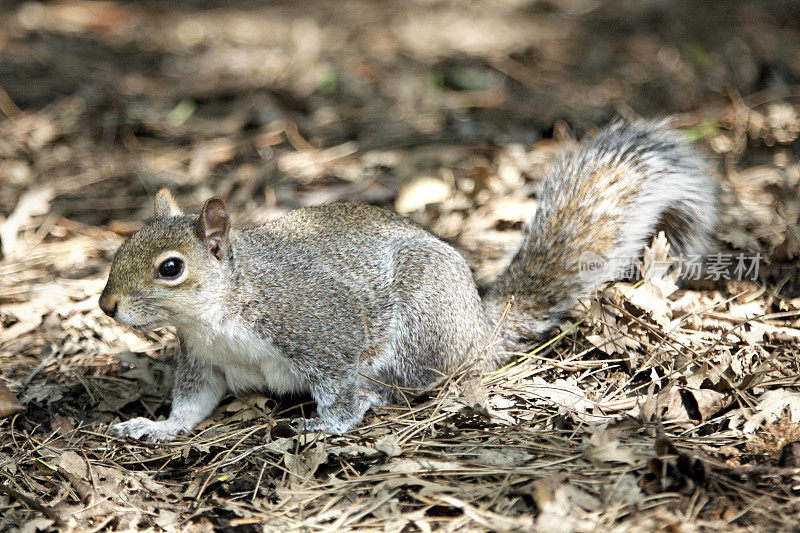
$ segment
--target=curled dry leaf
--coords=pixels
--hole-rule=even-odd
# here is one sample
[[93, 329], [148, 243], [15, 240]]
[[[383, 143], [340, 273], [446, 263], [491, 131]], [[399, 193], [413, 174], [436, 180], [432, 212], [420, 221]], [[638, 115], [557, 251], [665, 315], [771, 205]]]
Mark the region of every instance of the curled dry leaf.
[[678, 289], [676, 282], [680, 274], [680, 270], [672, 267], [676, 261], [675, 258], [669, 256], [670, 245], [663, 231], [654, 237], [650, 246], [645, 246], [641, 266], [641, 277], [659, 288], [660, 294], [665, 298], [669, 296]]
[[665, 399], [668, 403], [663, 417], [664, 421], [682, 422], [686, 421], [703, 422], [711, 418], [725, 408], [731, 405], [734, 399], [732, 393], [724, 393], [708, 389], [673, 388]]
[[424, 458], [418, 459], [402, 459], [393, 461], [386, 464], [372, 466], [366, 471], [366, 475], [372, 475], [385, 472], [399, 474], [415, 474], [427, 472], [442, 472], [462, 470], [465, 467], [456, 461], [442, 461]]
[[402, 447], [398, 443], [394, 436], [389, 435], [380, 439], [375, 443], [375, 447], [378, 451], [383, 452], [386, 456], [390, 457], [396, 457], [402, 454]]
[[573, 379], [557, 379], [552, 384], [539, 376], [534, 376], [527, 387], [527, 391], [534, 397], [543, 400], [546, 405], [552, 405], [563, 413], [567, 413], [576, 420], [591, 424], [596, 424], [609, 421], [609, 417], [602, 413], [597, 412], [597, 404], [587, 397], [587, 392], [579, 387]]
[[26, 409], [19, 401], [15, 395], [9, 390], [5, 384], [0, 383], [0, 418], [8, 417], [22, 412]]
[[9, 258], [17, 252], [17, 238], [20, 231], [29, 223], [33, 217], [47, 213], [50, 209], [50, 202], [54, 195], [54, 189], [49, 186], [32, 188], [24, 193], [18, 201], [13, 213], [5, 220], [0, 222], [0, 244], [2, 248], [2, 257]]
[[84, 459], [77, 453], [71, 450], [63, 453], [59, 459], [58, 466], [79, 479], [85, 479], [87, 476], [87, 465]]
[[601, 505], [595, 498], [581, 491], [576, 491], [572, 485], [556, 479], [538, 481], [534, 483], [532, 496], [540, 512], [537, 517], [534, 531], [591, 531], [597, 528], [597, 524], [592, 520], [587, 518], [586, 513], [579, 512], [578, 508], [586, 509]]
[[665, 328], [669, 323], [672, 316], [672, 311], [660, 287], [650, 281], [646, 281], [637, 287], [626, 290], [628, 300], [634, 305], [640, 309], [649, 312], [655, 322]]
[[534, 458], [532, 455], [522, 450], [518, 450], [513, 448], [502, 448], [498, 449], [488, 448], [479, 451], [474, 461], [476, 464], [505, 467], [514, 467], [523, 465]]

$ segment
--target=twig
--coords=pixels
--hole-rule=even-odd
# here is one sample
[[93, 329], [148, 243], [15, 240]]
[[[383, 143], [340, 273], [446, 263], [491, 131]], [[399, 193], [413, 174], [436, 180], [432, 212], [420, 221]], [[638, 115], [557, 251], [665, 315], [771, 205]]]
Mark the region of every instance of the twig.
[[42, 504], [12, 488], [4, 483], [0, 483], [0, 492], [4, 493], [11, 497], [21, 501], [26, 504], [30, 508], [39, 512], [40, 512], [57, 523], [61, 523], [60, 519], [53, 509], [49, 508]]

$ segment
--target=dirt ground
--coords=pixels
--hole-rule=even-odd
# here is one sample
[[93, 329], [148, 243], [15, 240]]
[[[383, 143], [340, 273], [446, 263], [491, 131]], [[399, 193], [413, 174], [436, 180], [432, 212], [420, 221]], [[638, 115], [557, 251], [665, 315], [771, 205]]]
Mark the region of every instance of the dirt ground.
[[[64, 0], [0, 3], [0, 383], [0, 489], [0, 530], [341, 531], [797, 531], [800, 527], [800, 388], [797, 357], [800, 331], [800, 8], [795, 0], [706, 2], [654, 0], [155, 1], [133, 2]], [[171, 331], [133, 332], [105, 317], [96, 304], [115, 248], [151, 214], [153, 193], [166, 185], [189, 211], [214, 194], [225, 196], [237, 222], [267, 221], [299, 206], [337, 201], [368, 202], [401, 212], [463, 250], [482, 286], [495, 277], [519, 241], [522, 224], [534, 212], [539, 185], [559, 152], [619, 114], [626, 118], [672, 116], [674, 126], [705, 155], [724, 192], [717, 250], [758, 258], [759, 271], [740, 279], [701, 279], [677, 289], [658, 272], [637, 284], [614, 283], [583, 304], [553, 337], [479, 383], [451, 381], [403, 405], [377, 408], [349, 435], [295, 435], [285, 421], [314, 406], [309, 399], [254, 394], [227, 397], [211, 418], [184, 439], [161, 445], [110, 437], [109, 424], [136, 416], [166, 417], [177, 341]], [[644, 266], [667, 255], [657, 241]]]

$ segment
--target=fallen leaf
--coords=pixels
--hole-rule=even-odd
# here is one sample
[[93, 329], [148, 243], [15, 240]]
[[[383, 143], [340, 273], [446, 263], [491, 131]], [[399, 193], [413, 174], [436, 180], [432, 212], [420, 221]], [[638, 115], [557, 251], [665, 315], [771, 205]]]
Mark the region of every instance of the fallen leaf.
[[641, 263], [641, 277], [645, 280], [658, 288], [661, 295], [665, 298], [669, 296], [678, 289], [676, 282], [680, 274], [680, 269], [672, 267], [677, 260], [669, 255], [670, 245], [663, 231], [653, 238], [650, 246], [645, 246]]
[[465, 380], [459, 387], [459, 394], [457, 401], [473, 411], [495, 423], [503, 425], [511, 425], [515, 423], [513, 419], [507, 412], [497, 411], [489, 404], [488, 394], [485, 387], [479, 378]]
[[24, 525], [17, 531], [20, 533], [36, 533], [42, 531], [50, 531], [55, 523], [55, 520], [47, 518], [42, 517], [38, 518], [33, 518], [25, 521]]
[[668, 325], [672, 316], [672, 311], [660, 287], [649, 281], [646, 281], [637, 287], [632, 288], [626, 292], [626, 296], [631, 303], [642, 310], [649, 312], [655, 322], [664, 328]]
[[341, 456], [346, 458], [363, 457], [369, 458], [372, 457], [386, 456], [385, 452], [377, 449], [377, 445], [375, 448], [371, 447], [353, 444], [354, 445], [340, 446], [333, 446], [328, 449], [328, 453], [335, 456]]
[[451, 186], [441, 179], [432, 177], [419, 177], [401, 187], [395, 203], [395, 210], [401, 214], [406, 214], [423, 209], [426, 205], [441, 202], [445, 200], [452, 194], [452, 190]]
[[589, 438], [584, 441], [583, 455], [594, 462], [619, 462], [632, 465], [637, 463], [638, 461], [631, 448], [623, 447], [612, 430], [596, 428], [590, 434]]
[[86, 478], [87, 474], [87, 466], [85, 460], [77, 453], [73, 451], [67, 451], [62, 453], [59, 459], [58, 466], [73, 475], [77, 478], [82, 479]]
[[744, 423], [743, 430], [744, 433], [754, 433], [764, 423], [769, 423], [777, 421], [783, 415], [784, 411], [788, 411], [789, 417], [789, 422], [793, 424], [800, 422], [800, 393], [790, 391], [783, 389], [775, 389], [764, 393], [759, 402], [755, 407], [752, 416]]
[[479, 451], [474, 463], [482, 465], [505, 467], [518, 466], [525, 464], [533, 458], [531, 454], [517, 449], [504, 447], [499, 449], [491, 448], [487, 448]]
[[579, 511], [580, 504], [572, 500], [571, 496], [575, 495], [582, 503], [587, 503], [587, 499], [573, 491], [568, 489], [569, 484], [557, 479], [547, 479], [536, 481], [533, 485], [532, 497], [539, 511], [533, 531], [561, 532], [582, 531], [594, 531], [598, 525], [587, 518], [587, 514]]
[[593, 413], [596, 407], [595, 402], [588, 399], [586, 391], [577, 386], [573, 378], [566, 380], [560, 378], [551, 383], [536, 375], [525, 388], [532, 396], [541, 398], [547, 402], [556, 406], [560, 412], [566, 413], [583, 422], [595, 424], [608, 421], [608, 415], [597, 415]]
[[8, 389], [6, 385], [0, 382], [0, 418], [5, 418], [22, 412], [26, 409], [19, 401], [15, 395]]
[[459, 463], [442, 461], [430, 459], [401, 459], [385, 464], [372, 466], [367, 470], [366, 475], [386, 472], [393, 473], [401, 473], [406, 474], [426, 472], [439, 472], [460, 470], [465, 467]]
[[8, 258], [20, 251], [17, 246], [19, 232], [29, 223], [34, 216], [45, 214], [50, 211], [50, 202], [54, 194], [52, 186], [31, 188], [20, 197], [12, 214], [4, 221], [0, 221], [0, 244], [3, 258]]
[[319, 466], [326, 461], [328, 455], [324, 443], [318, 442], [315, 445], [305, 450], [295, 453], [288, 451], [284, 453], [284, 462], [291, 475], [289, 483], [292, 489], [300, 488], [313, 480], [314, 474]]
[[402, 448], [397, 442], [394, 436], [388, 435], [378, 440], [375, 444], [375, 448], [385, 454], [389, 457], [394, 457], [398, 456], [402, 454]]
[[159, 528], [166, 529], [171, 529], [170, 526], [174, 527], [180, 519], [180, 514], [164, 509], [160, 509], [158, 514], [159, 515], [152, 520]]
[[674, 388], [669, 391], [669, 395], [663, 398], [667, 406], [666, 411], [663, 415], [663, 420], [677, 422], [685, 421], [704, 422], [732, 404], [734, 398], [731, 393], [724, 393], [709, 389]]

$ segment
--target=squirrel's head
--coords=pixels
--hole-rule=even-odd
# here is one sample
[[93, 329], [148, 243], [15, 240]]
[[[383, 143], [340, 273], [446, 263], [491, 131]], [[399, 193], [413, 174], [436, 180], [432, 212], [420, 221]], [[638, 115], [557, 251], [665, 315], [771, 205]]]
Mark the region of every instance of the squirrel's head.
[[220, 295], [231, 254], [229, 239], [229, 214], [224, 200], [217, 196], [206, 201], [199, 216], [184, 215], [167, 189], [161, 189], [155, 197], [155, 216], [140, 230], [129, 237], [115, 254], [107, 283], [99, 299], [99, 305], [104, 312], [121, 323], [141, 329], [149, 329], [196, 320]]

